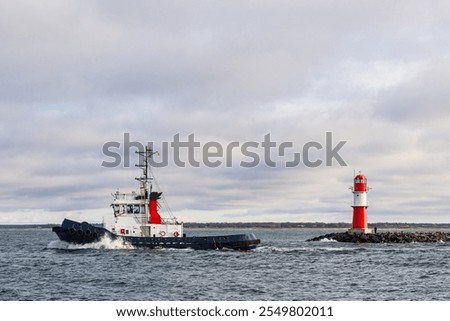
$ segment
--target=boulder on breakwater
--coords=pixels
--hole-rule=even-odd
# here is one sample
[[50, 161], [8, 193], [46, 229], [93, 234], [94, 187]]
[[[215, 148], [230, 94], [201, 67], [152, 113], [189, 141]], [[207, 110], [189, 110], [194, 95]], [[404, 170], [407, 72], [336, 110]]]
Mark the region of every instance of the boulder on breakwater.
[[370, 234], [356, 234], [345, 232], [341, 233], [332, 233], [310, 239], [306, 241], [319, 241], [325, 239], [335, 240], [339, 242], [358, 243], [401, 243], [424, 242], [430, 243], [435, 242], [450, 242], [450, 233], [440, 232], [386, 232]]

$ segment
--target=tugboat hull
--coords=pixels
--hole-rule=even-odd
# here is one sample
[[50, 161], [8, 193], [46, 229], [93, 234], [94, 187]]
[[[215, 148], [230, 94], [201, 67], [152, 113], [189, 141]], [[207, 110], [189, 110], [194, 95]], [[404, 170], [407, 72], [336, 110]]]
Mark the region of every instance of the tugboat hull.
[[174, 248], [181, 249], [190, 248], [198, 250], [226, 249], [243, 250], [250, 250], [256, 248], [260, 241], [253, 233], [246, 234], [226, 235], [219, 236], [189, 237], [147, 237], [119, 236], [110, 232], [106, 229], [101, 227], [97, 227], [91, 224], [84, 222], [80, 223], [72, 220], [65, 219], [60, 226], [53, 227], [53, 231], [58, 235], [59, 239], [70, 243], [83, 244], [98, 242], [101, 238], [106, 237], [116, 240], [118, 239], [130, 244], [135, 247], [144, 248]]

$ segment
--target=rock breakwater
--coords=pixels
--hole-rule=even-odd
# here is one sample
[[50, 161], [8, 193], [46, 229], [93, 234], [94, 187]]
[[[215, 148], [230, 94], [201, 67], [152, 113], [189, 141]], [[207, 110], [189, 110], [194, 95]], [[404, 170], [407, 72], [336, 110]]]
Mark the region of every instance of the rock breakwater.
[[370, 234], [354, 234], [346, 232], [340, 233], [332, 233], [324, 235], [307, 240], [308, 241], [320, 241], [325, 239], [334, 240], [339, 242], [356, 243], [403, 243], [422, 242], [426, 243], [441, 242], [450, 242], [450, 233], [442, 232], [386, 232]]

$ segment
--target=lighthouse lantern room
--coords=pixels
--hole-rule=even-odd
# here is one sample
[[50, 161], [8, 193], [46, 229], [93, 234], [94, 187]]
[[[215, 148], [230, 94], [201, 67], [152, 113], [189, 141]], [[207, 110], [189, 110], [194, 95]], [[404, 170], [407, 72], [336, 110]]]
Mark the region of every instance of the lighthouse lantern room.
[[368, 228], [367, 211], [368, 205], [367, 194], [368, 190], [367, 183], [367, 178], [363, 174], [359, 173], [354, 177], [354, 184], [351, 188], [354, 195], [353, 204], [352, 206], [353, 210], [353, 216], [352, 227], [349, 231], [349, 233], [361, 234], [364, 233], [372, 233], [372, 230]]

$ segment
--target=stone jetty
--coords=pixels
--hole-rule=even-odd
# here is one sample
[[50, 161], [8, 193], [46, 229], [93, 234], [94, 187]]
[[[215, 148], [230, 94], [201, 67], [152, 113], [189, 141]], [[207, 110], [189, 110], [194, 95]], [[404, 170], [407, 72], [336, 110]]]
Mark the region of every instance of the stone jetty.
[[306, 241], [319, 241], [324, 239], [335, 240], [339, 242], [356, 243], [401, 243], [424, 242], [430, 243], [437, 242], [450, 242], [450, 233], [442, 232], [386, 232], [370, 234], [356, 234], [345, 232], [340, 233], [332, 233], [310, 239]]

